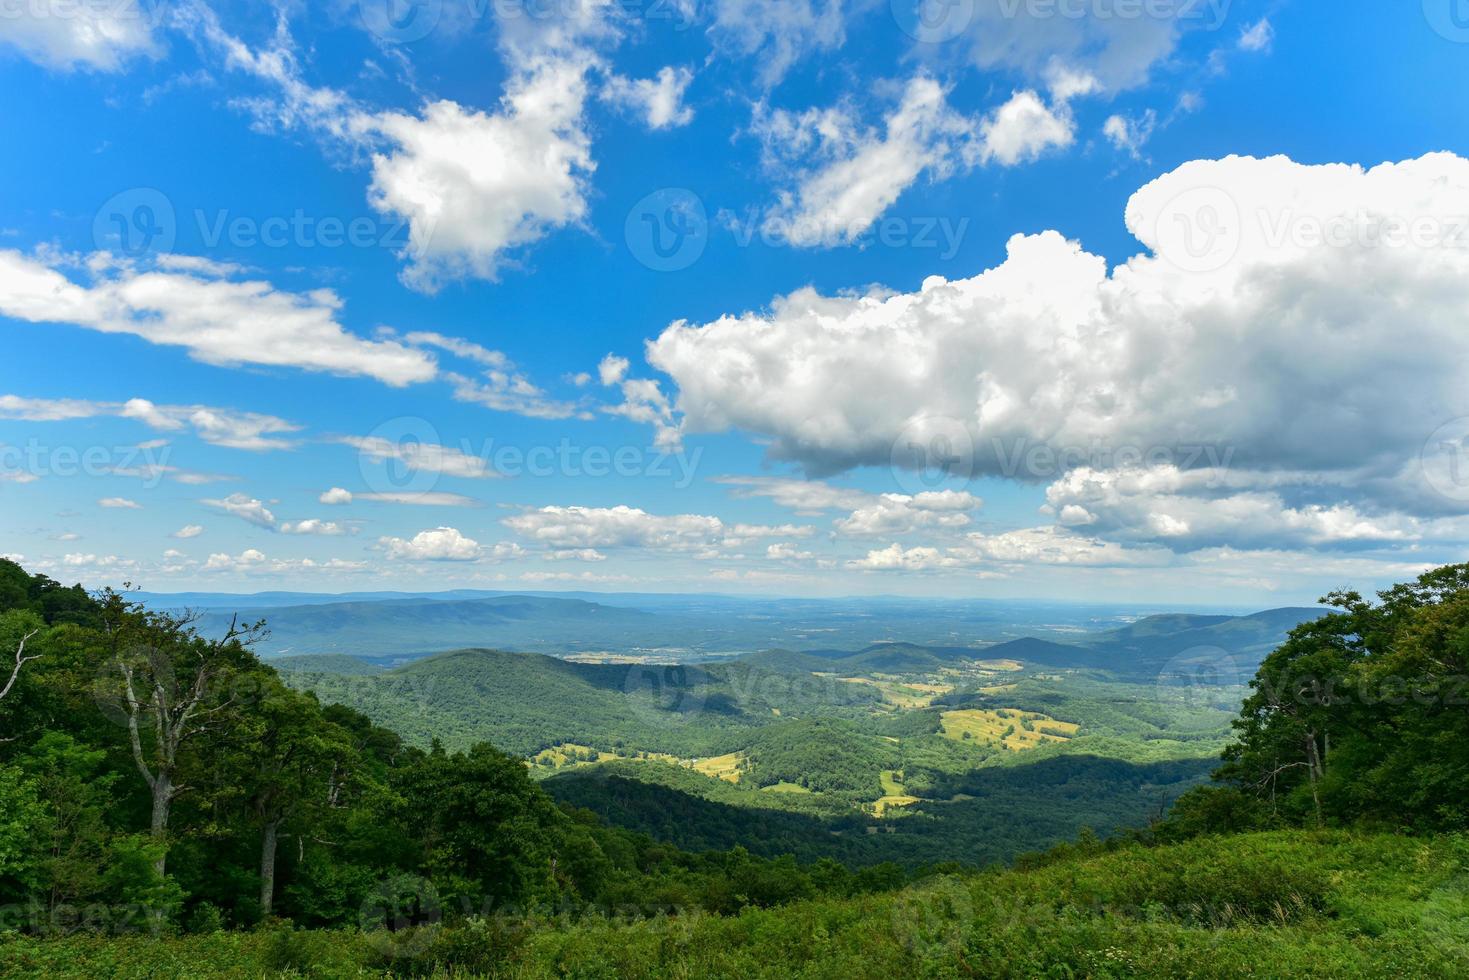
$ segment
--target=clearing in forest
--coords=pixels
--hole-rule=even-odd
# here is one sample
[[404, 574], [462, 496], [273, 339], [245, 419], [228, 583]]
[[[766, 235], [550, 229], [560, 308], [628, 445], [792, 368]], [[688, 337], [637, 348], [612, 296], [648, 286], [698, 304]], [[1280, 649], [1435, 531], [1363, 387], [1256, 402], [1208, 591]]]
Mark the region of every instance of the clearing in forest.
[[1000, 745], [1012, 751], [1022, 751], [1038, 747], [1049, 742], [1063, 742], [1074, 736], [1079, 729], [1078, 725], [1057, 720], [1043, 714], [1010, 708], [990, 709], [963, 709], [941, 713], [942, 735], [957, 741], [972, 741], [988, 745]]
[[694, 760], [685, 764], [704, 775], [720, 779], [732, 783], [738, 783], [741, 777], [744, 761], [740, 753], [731, 753], [720, 756]]
[[889, 808], [907, 806], [920, 802], [920, 798], [908, 794], [902, 782], [903, 774], [901, 770], [881, 770], [880, 781], [883, 794], [873, 805], [873, 812], [878, 817], [883, 817]]

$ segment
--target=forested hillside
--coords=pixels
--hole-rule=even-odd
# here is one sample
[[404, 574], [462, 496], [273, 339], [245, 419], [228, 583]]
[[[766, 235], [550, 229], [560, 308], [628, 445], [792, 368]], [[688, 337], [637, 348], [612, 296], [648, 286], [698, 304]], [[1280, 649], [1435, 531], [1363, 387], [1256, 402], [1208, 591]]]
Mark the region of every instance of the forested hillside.
[[[88, 596], [0, 559], [0, 646], [10, 660], [0, 685], [0, 903], [9, 912], [0, 929], [35, 934], [208, 932], [286, 918], [304, 927], [356, 926], [374, 915], [407, 922], [448, 909], [464, 914], [590, 902], [654, 911], [672, 906], [726, 912], [818, 893], [848, 894], [901, 881], [894, 871], [860, 875], [833, 864], [804, 870], [789, 858], [772, 861], [736, 851], [695, 855], [607, 825], [587, 811], [561, 807], [531, 780], [525, 762], [482, 743], [452, 753], [435, 744], [418, 749], [356, 712], [291, 690], [248, 649], [264, 627], [232, 621], [221, 635], [204, 635], [188, 616], [143, 609], [115, 591]], [[597, 680], [597, 668], [565, 666]]]
[[[577, 663], [531, 654], [471, 649], [438, 655], [388, 670], [368, 661], [339, 657], [286, 658], [274, 662], [289, 685], [356, 709], [422, 747], [437, 739], [453, 750], [484, 741], [526, 757], [554, 795], [587, 807], [616, 824], [680, 846], [697, 847], [712, 839], [770, 854], [761, 820], [750, 819], [743, 835], [717, 835], [666, 814], [710, 812], [703, 804], [812, 818], [794, 851], [802, 856], [922, 864], [951, 859], [979, 865], [1050, 845], [1090, 827], [1105, 835], [1145, 823], [1206, 777], [1228, 739], [1229, 725], [1268, 636], [1278, 643], [1294, 623], [1321, 615], [1314, 610], [1282, 610], [1250, 617], [1158, 616], [1062, 644], [1044, 643], [1034, 659], [1015, 643], [983, 649], [886, 643], [855, 650], [769, 650], [725, 662], [680, 666], [652, 663]], [[645, 784], [657, 807], [601, 791], [629, 780]], [[1139, 663], [1157, 660], [1172, 642], [1183, 654], [1145, 670]], [[1201, 632], [1223, 645], [1199, 646]]]

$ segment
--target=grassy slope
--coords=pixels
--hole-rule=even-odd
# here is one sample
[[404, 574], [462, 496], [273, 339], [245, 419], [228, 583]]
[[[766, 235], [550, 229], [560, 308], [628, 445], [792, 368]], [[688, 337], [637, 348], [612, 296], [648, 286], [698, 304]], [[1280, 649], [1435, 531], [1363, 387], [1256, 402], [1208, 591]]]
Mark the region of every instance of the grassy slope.
[[[621, 921], [589, 916], [450, 929], [431, 935], [293, 934], [222, 934], [161, 941], [142, 938], [44, 940], [0, 938], [0, 976], [259, 977], [291, 962], [320, 977], [384, 976], [388, 966], [431, 971], [435, 964], [503, 964], [492, 972], [454, 974], [525, 978], [786, 977], [841, 978], [906, 976], [1069, 977], [1342, 977], [1469, 976], [1469, 842], [1462, 838], [1421, 839], [1328, 832], [1283, 832], [1208, 839], [1155, 849], [1136, 847], [1055, 857], [1040, 867], [936, 879], [900, 892], [848, 900], [824, 899], [724, 918], [697, 916]], [[493, 940], [508, 950], [495, 958], [487, 953]]]

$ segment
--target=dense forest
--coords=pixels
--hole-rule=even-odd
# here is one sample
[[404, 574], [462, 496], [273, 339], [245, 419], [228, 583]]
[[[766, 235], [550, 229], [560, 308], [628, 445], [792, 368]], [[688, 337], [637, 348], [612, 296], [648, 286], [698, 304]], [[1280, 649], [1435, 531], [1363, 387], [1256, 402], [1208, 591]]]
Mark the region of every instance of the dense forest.
[[[1258, 668], [1210, 785], [1188, 791], [1152, 825], [1100, 841], [1094, 834], [999, 869], [859, 867], [878, 853], [862, 833], [828, 857], [812, 842], [831, 830], [795, 813], [754, 814], [605, 773], [555, 775], [545, 792], [522, 759], [479, 744], [460, 751], [414, 747], [355, 712], [292, 689], [249, 651], [264, 626], [237, 622], [207, 637], [188, 616], [146, 610], [111, 590], [91, 595], [0, 562], [0, 873], [0, 960], [17, 974], [156, 976], [463, 972], [507, 976], [998, 976], [1469, 975], [1469, 564], [1441, 568], [1368, 599], [1352, 591], [1328, 595], [1329, 616], [1297, 626]], [[813, 729], [777, 724], [750, 763], [760, 784], [800, 785], [813, 751], [888, 767], [903, 761], [835, 721], [819, 721], [819, 744], [796, 737]], [[1001, 800], [980, 782], [1010, 782], [1017, 824], [1028, 819], [1018, 801], [1046, 779], [1083, 788], [1093, 759], [1059, 756], [1047, 762], [984, 769], [952, 787]], [[743, 815], [771, 842], [760, 855], [736, 846]], [[610, 825], [581, 803], [699, 851]], [[1026, 707], [1047, 708], [1045, 687], [1034, 688]], [[670, 765], [669, 780], [704, 778]]]

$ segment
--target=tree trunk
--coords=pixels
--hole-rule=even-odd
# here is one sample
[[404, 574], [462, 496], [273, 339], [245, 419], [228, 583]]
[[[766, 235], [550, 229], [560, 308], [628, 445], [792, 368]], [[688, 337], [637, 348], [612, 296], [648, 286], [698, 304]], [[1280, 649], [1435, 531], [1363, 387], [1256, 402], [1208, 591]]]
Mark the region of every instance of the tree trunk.
[[260, 862], [260, 905], [262, 919], [267, 919], [272, 915], [278, 836], [280, 821], [270, 820], [265, 823], [262, 834]]
[[1318, 828], [1323, 826], [1322, 810], [1318, 784], [1320, 779], [1324, 774], [1322, 769], [1318, 745], [1314, 731], [1307, 734], [1308, 770], [1315, 812], [1316, 824]]
[[[151, 786], [152, 800], [152, 809], [150, 825], [150, 832], [155, 842], [162, 843], [166, 837], [171, 799], [173, 794], [173, 785], [168, 773], [160, 773]], [[165, 875], [167, 855], [166, 850], [161, 850], [154, 864], [155, 873], [161, 878]]]

